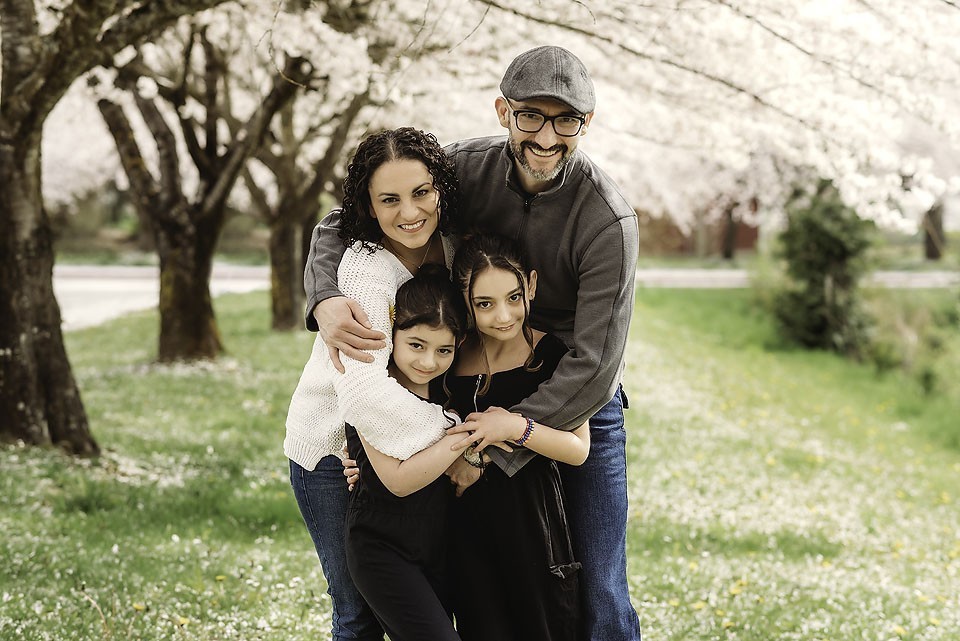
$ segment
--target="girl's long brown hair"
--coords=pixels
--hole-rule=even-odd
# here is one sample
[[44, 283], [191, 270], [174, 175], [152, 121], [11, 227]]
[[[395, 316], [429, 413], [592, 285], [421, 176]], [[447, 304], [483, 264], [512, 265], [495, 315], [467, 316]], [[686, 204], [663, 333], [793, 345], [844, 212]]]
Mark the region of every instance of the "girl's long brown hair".
[[481, 346], [486, 377], [483, 385], [476, 395], [482, 396], [489, 390], [490, 380], [490, 369], [483, 346], [484, 337], [476, 328], [476, 318], [472, 303], [475, 279], [482, 273], [491, 268], [502, 269], [513, 274], [516, 278], [523, 296], [525, 314], [522, 326], [522, 333], [530, 349], [530, 353], [523, 366], [527, 371], [536, 371], [543, 363], [535, 363], [533, 332], [529, 324], [530, 314], [527, 285], [531, 271], [524, 256], [517, 243], [506, 237], [490, 233], [475, 233], [466, 236], [457, 252], [453, 262], [453, 278], [455, 283], [465, 295], [469, 317]]

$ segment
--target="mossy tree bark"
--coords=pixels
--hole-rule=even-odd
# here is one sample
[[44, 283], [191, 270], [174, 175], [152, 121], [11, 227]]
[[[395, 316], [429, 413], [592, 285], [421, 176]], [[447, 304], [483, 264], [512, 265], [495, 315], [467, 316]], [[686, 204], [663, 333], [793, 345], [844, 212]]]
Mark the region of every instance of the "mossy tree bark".
[[0, 4], [0, 158], [0, 316], [0, 440], [25, 442], [36, 445], [55, 445], [75, 454], [94, 455], [100, 450], [93, 437], [63, 341], [60, 310], [52, 287], [54, 255], [50, 222], [42, 203], [40, 153], [42, 130], [49, 113], [77, 78], [124, 48], [157, 34], [183, 15], [215, 6], [223, 0], [183, 0], [145, 3], [133, 0], [93, 0], [65, 3], [58, 9], [59, 23], [51, 32], [41, 33], [34, 0], [3, 0]]

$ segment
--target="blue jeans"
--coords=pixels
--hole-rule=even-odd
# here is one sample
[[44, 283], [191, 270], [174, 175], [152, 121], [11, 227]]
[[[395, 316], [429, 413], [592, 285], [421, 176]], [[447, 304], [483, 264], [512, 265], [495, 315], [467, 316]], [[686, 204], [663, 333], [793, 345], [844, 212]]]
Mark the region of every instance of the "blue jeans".
[[312, 472], [290, 460], [290, 479], [294, 494], [305, 523], [313, 541], [328, 585], [328, 592], [332, 601], [332, 641], [360, 640], [365, 641], [383, 641], [384, 633], [369, 607], [354, 585], [347, 567], [344, 534], [344, 525], [349, 495], [340, 459], [335, 456], [327, 456], [321, 460]]
[[567, 502], [567, 515], [572, 534], [575, 556], [583, 565], [580, 575], [584, 626], [582, 639], [592, 641], [640, 641], [641, 636], [638, 616], [630, 601], [626, 571], [626, 540], [627, 502], [625, 433], [623, 411], [627, 399], [621, 388], [590, 420], [591, 447], [589, 457], [582, 466], [559, 465]]

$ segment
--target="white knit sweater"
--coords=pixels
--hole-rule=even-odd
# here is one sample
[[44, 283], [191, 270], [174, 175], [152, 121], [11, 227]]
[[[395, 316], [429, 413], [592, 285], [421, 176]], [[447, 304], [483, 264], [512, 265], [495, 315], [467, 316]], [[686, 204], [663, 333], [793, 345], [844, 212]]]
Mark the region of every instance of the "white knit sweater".
[[[338, 269], [338, 280], [342, 293], [358, 302], [367, 314], [372, 327], [386, 334], [386, 347], [372, 352], [374, 363], [363, 363], [340, 354], [346, 372], [341, 375], [334, 367], [319, 333], [292, 398], [286, 421], [286, 434], [283, 445], [285, 455], [305, 469], [313, 470], [321, 458], [330, 455], [341, 456], [345, 441], [344, 422], [352, 424], [371, 445], [384, 454], [404, 460], [441, 439], [450, 423], [440, 406], [424, 401], [410, 392], [387, 374], [387, 366], [392, 349], [392, 331], [390, 314], [398, 287], [411, 278], [411, 274], [394, 255], [383, 248], [371, 253], [357, 242], [345, 252]], [[442, 238], [448, 266], [453, 253], [449, 242]]]

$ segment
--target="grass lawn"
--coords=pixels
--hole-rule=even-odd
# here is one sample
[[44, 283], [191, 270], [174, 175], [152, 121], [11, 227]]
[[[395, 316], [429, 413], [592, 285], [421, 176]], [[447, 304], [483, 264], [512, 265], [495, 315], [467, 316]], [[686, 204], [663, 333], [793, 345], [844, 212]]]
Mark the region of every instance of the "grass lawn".
[[769, 320], [751, 306], [748, 291], [640, 291], [625, 383], [633, 406], [628, 417], [631, 515], [628, 537], [630, 581], [644, 626], [652, 638], [687, 639], [815, 640], [956, 639], [960, 634], [960, 515], [957, 490], [960, 485], [960, 402], [924, 402], [918, 385], [894, 373], [880, 380], [871, 368], [846, 362], [826, 354], [778, 349]]
[[[774, 349], [770, 325], [751, 305], [748, 292], [640, 290], [625, 382], [632, 407], [627, 413], [630, 508], [628, 559], [632, 593], [647, 639], [954, 640], [960, 631], [960, 445], [960, 405], [953, 396], [928, 404], [915, 383], [894, 373], [879, 380], [871, 369], [825, 355]], [[331, 617], [322, 574], [288, 486], [281, 446], [286, 406], [314, 338], [303, 332], [287, 335], [268, 332], [266, 292], [218, 298], [217, 309], [229, 354], [214, 364], [163, 367], [152, 364], [158, 324], [154, 313], [142, 313], [68, 335], [68, 348], [103, 457], [93, 461], [73, 461], [53, 451], [6, 446], [1, 450], [0, 639], [159, 639], [312, 641], [327, 638]]]

